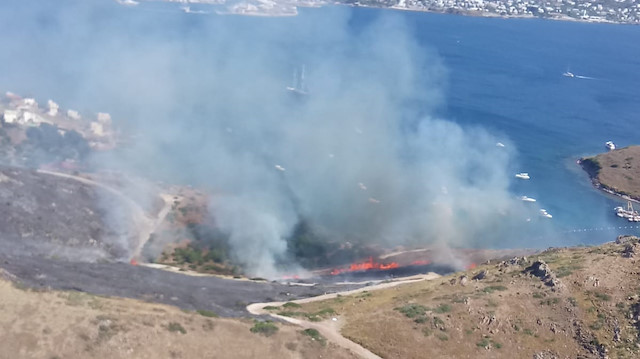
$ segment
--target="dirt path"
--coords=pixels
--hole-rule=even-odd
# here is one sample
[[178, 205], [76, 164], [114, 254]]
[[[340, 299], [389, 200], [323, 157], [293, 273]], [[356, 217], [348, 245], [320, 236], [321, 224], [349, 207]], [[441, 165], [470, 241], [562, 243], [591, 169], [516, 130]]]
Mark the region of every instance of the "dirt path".
[[139, 258], [143, 248], [150, 237], [157, 229], [162, 223], [170, 211], [174, 200], [173, 195], [167, 194], [160, 194], [160, 196], [164, 202], [163, 208], [161, 209], [151, 225], [146, 232], [141, 232], [140, 234], [138, 243], [132, 254], [132, 258]]
[[138, 239], [130, 254], [130, 259], [139, 257], [142, 249], [148, 240], [150, 236], [162, 222], [170, 210], [173, 200], [173, 196], [168, 194], [159, 194], [164, 201], [164, 205], [155, 218], [150, 218], [139, 204], [120, 191], [108, 185], [93, 180], [78, 176], [64, 173], [38, 169], [36, 172], [73, 180], [86, 184], [101, 188], [115, 195], [127, 203], [133, 213], [134, 218], [138, 228]]
[[[286, 302], [271, 302], [269, 303], [255, 303], [247, 306], [247, 311], [255, 315], [269, 315], [275, 318], [306, 328], [312, 328], [317, 330], [329, 340], [340, 346], [349, 350], [362, 358], [369, 359], [380, 359], [380, 357], [367, 349], [341, 335], [340, 329], [344, 323], [344, 319], [337, 317], [320, 322], [312, 322], [291, 317], [283, 316], [268, 312], [264, 308], [267, 306], [281, 306]], [[291, 301], [300, 304], [336, 298], [338, 295], [345, 296], [367, 291], [374, 291], [394, 287], [398, 285], [434, 279], [440, 277], [437, 273], [429, 273], [425, 275], [419, 275], [403, 278], [399, 280], [342, 292], [328, 294]]]

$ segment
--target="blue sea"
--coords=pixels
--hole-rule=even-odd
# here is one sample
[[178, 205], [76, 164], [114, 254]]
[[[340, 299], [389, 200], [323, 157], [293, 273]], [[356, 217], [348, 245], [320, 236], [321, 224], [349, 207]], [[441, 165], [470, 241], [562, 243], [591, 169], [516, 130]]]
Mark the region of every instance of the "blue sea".
[[[527, 172], [532, 176], [530, 181], [513, 181], [512, 194], [532, 197], [552, 215], [553, 234], [542, 237], [530, 237], [524, 245], [537, 246], [541, 243], [557, 246], [599, 243], [612, 240], [619, 234], [639, 234], [640, 228], [614, 216], [612, 208], [624, 202], [595, 190], [576, 162], [578, 158], [603, 152], [605, 141], [611, 140], [619, 147], [640, 143], [640, 26], [551, 21], [536, 19], [510, 19], [467, 17], [441, 14], [394, 11], [425, 49], [437, 57], [446, 71], [442, 104], [435, 107], [433, 115], [465, 125], [481, 125], [517, 151], [512, 173]], [[44, 2], [10, 0], [0, 4], [0, 20], [4, 23], [0, 43], [4, 49], [0, 59], [5, 64], [0, 69], [0, 89], [37, 97], [42, 102], [52, 97], [65, 107], [84, 109], [106, 109], [117, 117], [124, 117], [135, 112], [135, 108], [119, 108], [104, 99], [100, 82], [90, 88], [75, 88], [74, 62], [83, 67], [83, 51], [95, 49], [92, 37], [75, 34], [56, 59], [25, 53], [8, 38], [14, 35], [27, 42], [30, 36], [17, 35], [22, 30], [12, 14], [18, 7], [20, 15], [33, 11], [34, 22], [51, 29], [51, 43], [58, 43], [62, 34], [54, 30], [60, 27], [42, 11], [30, 10], [37, 5], [52, 7]], [[297, 32], [305, 23], [335, 16], [349, 16], [349, 25], [354, 32], [390, 10], [337, 7], [302, 9], [297, 17], [275, 18], [185, 14], [176, 4], [153, 3], [130, 8], [104, 0], [99, 13], [91, 12], [96, 32], [107, 33], [115, 23], [104, 18], [119, 17], [118, 28], [130, 30], [130, 41], [144, 41], [145, 31], [170, 39], [182, 37], [196, 40], [201, 24], [209, 22], [222, 23], [240, 31], [255, 31], [274, 22], [288, 25], [292, 36], [281, 40], [300, 53], [322, 38], [322, 28], [303, 34]], [[64, 4], [77, 2], [59, 1], [56, 13], [64, 13]], [[69, 65], [61, 69], [50, 64], [64, 61]], [[562, 75], [567, 70], [579, 76], [571, 78]], [[39, 46], [46, 50], [48, 44], [39, 37]], [[66, 21], [74, 21], [74, 14], [67, 14]], [[254, 46], [261, 46], [259, 35]]]

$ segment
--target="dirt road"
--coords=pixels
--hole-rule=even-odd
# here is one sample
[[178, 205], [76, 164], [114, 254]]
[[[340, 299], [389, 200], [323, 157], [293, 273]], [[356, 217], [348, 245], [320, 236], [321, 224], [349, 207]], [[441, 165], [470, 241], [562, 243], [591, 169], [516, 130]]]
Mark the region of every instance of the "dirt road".
[[[340, 329], [344, 322], [344, 318], [337, 317], [320, 322], [313, 322], [285, 316], [278, 315], [267, 311], [264, 308], [268, 306], [281, 306], [286, 302], [271, 302], [269, 303], [255, 303], [247, 306], [247, 311], [255, 315], [269, 315], [275, 318], [306, 328], [312, 328], [317, 330], [330, 341], [340, 346], [349, 350], [364, 359], [380, 359], [379, 356], [356, 343], [348, 339], [341, 335]], [[365, 291], [374, 291], [394, 287], [398, 285], [433, 279], [441, 276], [432, 272], [425, 275], [418, 275], [380, 284], [337, 293], [326, 294], [315, 297], [306, 298], [292, 301], [299, 304], [325, 300], [335, 298], [339, 295], [344, 296], [355, 294]]]

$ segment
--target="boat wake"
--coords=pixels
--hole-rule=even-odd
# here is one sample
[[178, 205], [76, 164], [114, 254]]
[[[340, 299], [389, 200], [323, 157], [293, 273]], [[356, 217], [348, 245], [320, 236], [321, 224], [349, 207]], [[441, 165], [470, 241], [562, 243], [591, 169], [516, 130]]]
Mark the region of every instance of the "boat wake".
[[585, 79], [592, 80], [596, 80], [596, 78], [587, 76], [575, 75], [574, 78]]

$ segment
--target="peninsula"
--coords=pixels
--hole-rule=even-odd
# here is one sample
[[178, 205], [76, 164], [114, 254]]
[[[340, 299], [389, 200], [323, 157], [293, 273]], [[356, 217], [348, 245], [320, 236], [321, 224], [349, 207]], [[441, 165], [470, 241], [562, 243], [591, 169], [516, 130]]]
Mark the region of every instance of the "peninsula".
[[584, 170], [588, 173], [594, 185], [601, 190], [629, 199], [640, 201], [640, 146], [631, 146], [605, 153], [592, 157], [581, 158], [579, 162]]

